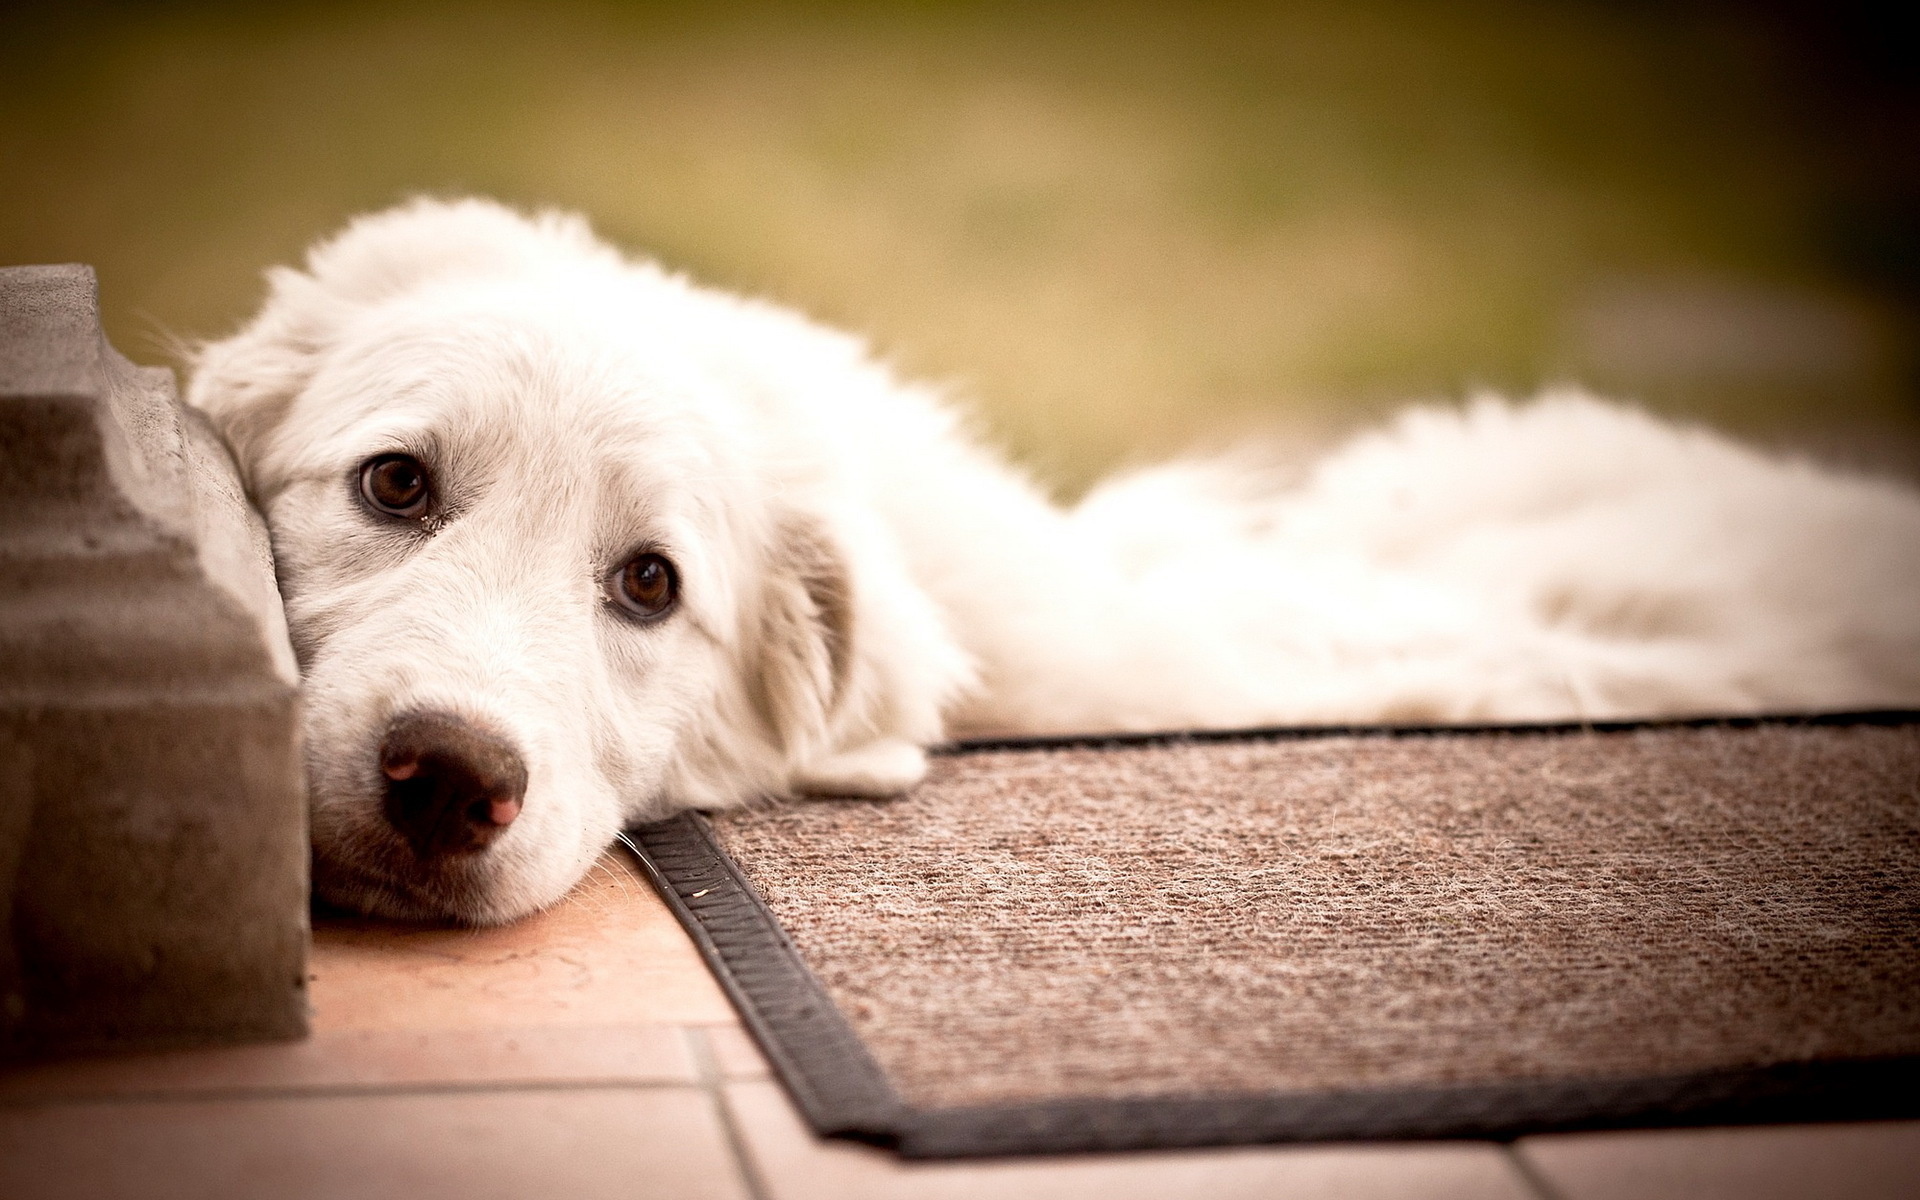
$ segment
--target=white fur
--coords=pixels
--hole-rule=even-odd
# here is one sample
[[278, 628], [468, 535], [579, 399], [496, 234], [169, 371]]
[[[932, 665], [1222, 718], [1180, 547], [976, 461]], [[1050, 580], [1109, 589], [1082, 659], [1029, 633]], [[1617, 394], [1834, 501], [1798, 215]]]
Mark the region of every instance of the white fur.
[[[564, 895], [626, 821], [809, 791], [888, 795], [920, 778], [924, 746], [950, 734], [1325, 722], [1616, 717], [1920, 704], [1920, 494], [1787, 461], [1567, 391], [1521, 407], [1483, 398], [1460, 410], [1419, 409], [1337, 451], [1286, 488], [1233, 461], [1179, 463], [1119, 478], [1065, 510], [969, 437], [935, 393], [897, 380], [856, 342], [775, 307], [713, 292], [609, 250], [570, 216], [523, 217], [488, 202], [420, 202], [360, 220], [311, 253], [306, 271], [276, 270], [266, 307], [245, 330], [204, 350], [189, 393], [222, 427], [269, 522], [304, 681], [318, 887], [333, 900], [373, 911], [500, 922]], [[418, 863], [381, 817], [375, 743], [391, 715], [417, 705], [459, 711], [511, 738], [529, 762], [525, 812], [487, 852], [438, 866]], [[402, 449], [429, 461], [449, 509], [430, 533], [410, 535], [369, 517], [354, 497], [357, 464]], [[641, 545], [664, 548], [684, 580], [681, 610], [655, 626], [624, 620], [606, 598], [606, 576]]]

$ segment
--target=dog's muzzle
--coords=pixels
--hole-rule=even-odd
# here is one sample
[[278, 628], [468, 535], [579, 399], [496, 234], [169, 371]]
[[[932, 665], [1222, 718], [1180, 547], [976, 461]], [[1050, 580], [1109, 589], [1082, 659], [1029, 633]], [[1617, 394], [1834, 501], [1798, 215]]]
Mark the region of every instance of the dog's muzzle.
[[385, 781], [384, 813], [389, 823], [402, 835], [422, 862], [483, 850], [499, 837], [520, 813], [527, 784], [525, 760], [510, 742], [460, 717], [441, 712], [421, 711], [398, 714], [387, 726], [379, 750], [379, 766]]

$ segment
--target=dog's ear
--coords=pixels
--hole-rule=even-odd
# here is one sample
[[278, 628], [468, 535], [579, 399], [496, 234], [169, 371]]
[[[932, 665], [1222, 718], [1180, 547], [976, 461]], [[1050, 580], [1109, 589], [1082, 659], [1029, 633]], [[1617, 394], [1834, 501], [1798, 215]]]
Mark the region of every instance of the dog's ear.
[[827, 739], [835, 707], [847, 690], [856, 630], [851, 578], [843, 557], [814, 523], [788, 518], [775, 533], [763, 607], [756, 703], [788, 755], [805, 755]]
[[255, 488], [254, 468], [272, 430], [284, 419], [293, 401], [311, 377], [317, 357], [329, 340], [347, 308], [311, 276], [286, 267], [268, 272], [269, 298], [252, 323], [227, 339], [202, 345], [195, 356], [186, 396], [188, 403], [206, 413], [232, 450], [250, 492]]
[[971, 672], [925, 597], [904, 578], [889, 579], [888, 561], [866, 556], [864, 573], [855, 573], [846, 547], [818, 519], [788, 518], [778, 530], [764, 607], [755, 699], [788, 764], [789, 790], [798, 794], [877, 797], [896, 794], [917, 783], [927, 769], [923, 746], [939, 736], [940, 708]]
[[271, 431], [283, 418], [344, 324], [356, 313], [443, 277], [486, 274], [558, 259], [618, 261], [614, 252], [597, 242], [583, 219], [553, 212], [526, 216], [490, 201], [421, 199], [358, 219], [308, 252], [305, 271], [281, 267], [268, 272], [269, 295], [257, 318], [233, 337], [201, 346], [195, 357], [187, 399], [211, 418], [239, 459], [243, 472], [250, 472]]

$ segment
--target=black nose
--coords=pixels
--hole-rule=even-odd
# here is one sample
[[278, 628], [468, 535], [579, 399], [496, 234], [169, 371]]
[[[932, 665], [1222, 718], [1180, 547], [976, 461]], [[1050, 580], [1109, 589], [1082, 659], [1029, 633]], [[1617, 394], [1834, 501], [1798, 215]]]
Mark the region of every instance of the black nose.
[[519, 815], [527, 781], [525, 762], [511, 743], [459, 717], [437, 712], [413, 712], [397, 715], [387, 726], [380, 748], [380, 768], [386, 782], [385, 817], [423, 860], [484, 849]]

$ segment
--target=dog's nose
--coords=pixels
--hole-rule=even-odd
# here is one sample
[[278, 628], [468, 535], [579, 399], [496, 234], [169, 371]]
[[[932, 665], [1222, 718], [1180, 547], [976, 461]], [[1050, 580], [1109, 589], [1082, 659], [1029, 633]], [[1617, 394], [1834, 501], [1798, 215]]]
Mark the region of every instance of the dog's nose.
[[481, 850], [498, 837], [520, 812], [527, 781], [525, 762], [512, 743], [454, 715], [437, 712], [410, 712], [395, 717], [387, 727], [380, 746], [379, 765], [386, 782], [385, 815], [394, 828], [404, 836], [421, 860]]

